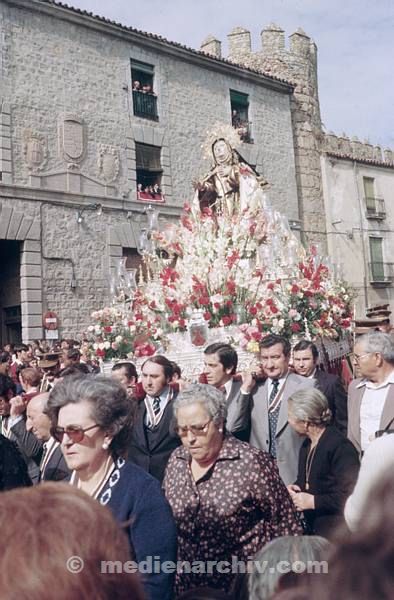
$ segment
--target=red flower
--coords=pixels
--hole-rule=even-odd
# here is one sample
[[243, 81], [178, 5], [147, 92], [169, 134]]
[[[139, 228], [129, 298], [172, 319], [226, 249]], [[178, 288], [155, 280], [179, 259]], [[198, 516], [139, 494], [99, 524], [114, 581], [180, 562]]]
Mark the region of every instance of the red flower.
[[226, 262], [229, 269], [231, 269], [240, 257], [239, 252], [238, 250], [234, 250], [231, 255], [228, 257]]
[[202, 216], [205, 217], [212, 217], [213, 213], [212, 209], [211, 208], [206, 206], [207, 207], [203, 207], [202, 212]]
[[235, 282], [231, 279], [229, 279], [226, 283], [226, 287], [229, 294], [230, 295], [235, 295], [236, 287]]
[[227, 317], [226, 315], [222, 317], [222, 321], [224, 326], [228, 326], [229, 325], [232, 323], [232, 319], [228, 316]]
[[205, 311], [203, 315], [205, 320], [209, 322], [212, 317], [211, 313], [209, 311]]
[[278, 312], [278, 308], [275, 306], [270, 306], [270, 309], [273, 314], [279, 313]]
[[257, 310], [256, 306], [251, 306], [249, 309], [250, 314], [254, 316], [255, 315], [257, 314]]
[[291, 288], [291, 293], [294, 294], [298, 293], [299, 289], [299, 287], [295, 284], [293, 284]]
[[290, 327], [292, 332], [296, 333], [300, 331], [301, 331], [301, 326], [297, 323], [292, 323]]
[[209, 297], [205, 296], [203, 296], [199, 298], [199, 304], [203, 306], [208, 306], [210, 303]]
[[112, 327], [110, 326], [106, 326], [103, 328], [106, 333], [111, 333], [112, 331]]
[[179, 318], [179, 327], [184, 328], [186, 325], [185, 319], [181, 318], [180, 320]]
[[184, 227], [190, 231], [194, 230], [193, 229], [192, 222], [187, 215], [182, 215], [180, 221], [181, 219], [181, 223], [183, 226]]

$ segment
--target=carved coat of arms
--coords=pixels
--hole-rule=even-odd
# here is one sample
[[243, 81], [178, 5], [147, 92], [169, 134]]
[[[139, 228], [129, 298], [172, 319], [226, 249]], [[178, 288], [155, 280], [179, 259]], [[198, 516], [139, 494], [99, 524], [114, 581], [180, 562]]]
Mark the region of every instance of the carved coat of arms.
[[119, 152], [115, 147], [103, 144], [101, 144], [99, 148], [98, 157], [98, 165], [99, 175], [106, 183], [110, 183], [114, 182], [117, 178], [119, 173]]
[[30, 171], [38, 171], [42, 169], [47, 161], [48, 155], [47, 139], [46, 139], [45, 135], [38, 133], [29, 129], [24, 131], [23, 142], [23, 151], [26, 162]]
[[83, 120], [74, 115], [68, 114], [63, 117], [63, 118], [59, 128], [59, 140], [63, 156], [70, 166], [76, 166], [83, 160], [86, 147], [85, 130]]

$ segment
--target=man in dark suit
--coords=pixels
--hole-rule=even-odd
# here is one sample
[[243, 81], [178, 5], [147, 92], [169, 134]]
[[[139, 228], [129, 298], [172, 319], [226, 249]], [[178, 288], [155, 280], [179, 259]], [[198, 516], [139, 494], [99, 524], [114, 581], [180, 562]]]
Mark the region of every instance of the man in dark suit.
[[319, 369], [318, 366], [319, 353], [315, 344], [307, 340], [302, 340], [294, 346], [293, 353], [293, 362], [295, 372], [299, 375], [316, 380], [316, 386], [326, 397], [333, 416], [333, 424], [345, 435], [347, 435], [347, 395], [340, 378], [336, 375], [328, 373]]
[[166, 466], [172, 451], [181, 444], [180, 439], [172, 429], [173, 408], [172, 410], [173, 401], [178, 392], [170, 386], [173, 373], [172, 363], [165, 357], [160, 354], [147, 359], [142, 366], [142, 386], [146, 396], [138, 402], [130, 439], [128, 458], [162, 482]]
[[289, 371], [289, 363], [291, 347], [288, 339], [274, 334], [268, 334], [260, 344], [260, 359], [267, 379], [256, 388], [252, 373], [246, 377], [243, 384], [245, 391], [253, 390], [250, 412], [251, 427], [250, 444], [269, 453], [276, 459], [278, 468], [283, 481], [287, 485], [295, 481], [298, 468], [298, 456], [303, 440], [289, 425], [287, 407], [289, 397], [297, 390], [307, 387], [314, 387], [314, 382]]
[[243, 379], [234, 380], [234, 376], [237, 370], [238, 360], [237, 352], [228, 344], [218, 342], [209, 345], [204, 351], [204, 373], [206, 377], [207, 383], [223, 391], [226, 397], [227, 403], [227, 410], [226, 429], [242, 441], [249, 441], [250, 428], [245, 426], [245, 421], [243, 414], [250, 399], [250, 392], [243, 389]]
[[25, 420], [25, 414], [26, 404], [21, 396], [15, 396], [16, 386], [10, 377], [4, 375], [0, 375], [0, 432], [6, 437], [17, 444], [19, 450], [27, 466], [29, 475], [33, 483], [37, 483], [39, 478], [39, 463], [41, 459], [42, 451], [42, 446], [34, 436], [26, 431]]
[[26, 410], [27, 417], [26, 424], [26, 431], [34, 435], [37, 440], [43, 444], [43, 453], [40, 465], [40, 481], [67, 481], [70, 477], [71, 473], [67, 466], [59, 443], [50, 434], [51, 421], [45, 412], [49, 393], [42, 393], [33, 397], [28, 404]]

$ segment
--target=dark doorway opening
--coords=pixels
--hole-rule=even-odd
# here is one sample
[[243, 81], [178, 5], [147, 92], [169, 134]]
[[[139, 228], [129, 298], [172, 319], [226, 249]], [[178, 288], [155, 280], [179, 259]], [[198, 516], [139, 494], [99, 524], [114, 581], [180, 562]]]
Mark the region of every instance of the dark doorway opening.
[[8, 342], [16, 344], [20, 343], [22, 339], [21, 306], [20, 270], [21, 242], [6, 240], [0, 240], [0, 345], [3, 346]]

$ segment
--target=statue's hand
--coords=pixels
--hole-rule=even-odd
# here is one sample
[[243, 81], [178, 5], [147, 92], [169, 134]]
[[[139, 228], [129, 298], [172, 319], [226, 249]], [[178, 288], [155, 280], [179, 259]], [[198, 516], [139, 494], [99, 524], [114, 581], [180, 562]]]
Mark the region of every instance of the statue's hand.
[[192, 185], [194, 190], [202, 191], [206, 189], [206, 185], [205, 184], [200, 182], [200, 181], [194, 179], [193, 181], [192, 179]]
[[228, 177], [228, 179], [227, 180], [230, 187], [234, 192], [239, 190], [239, 183], [237, 179], [233, 176], [234, 177]]

